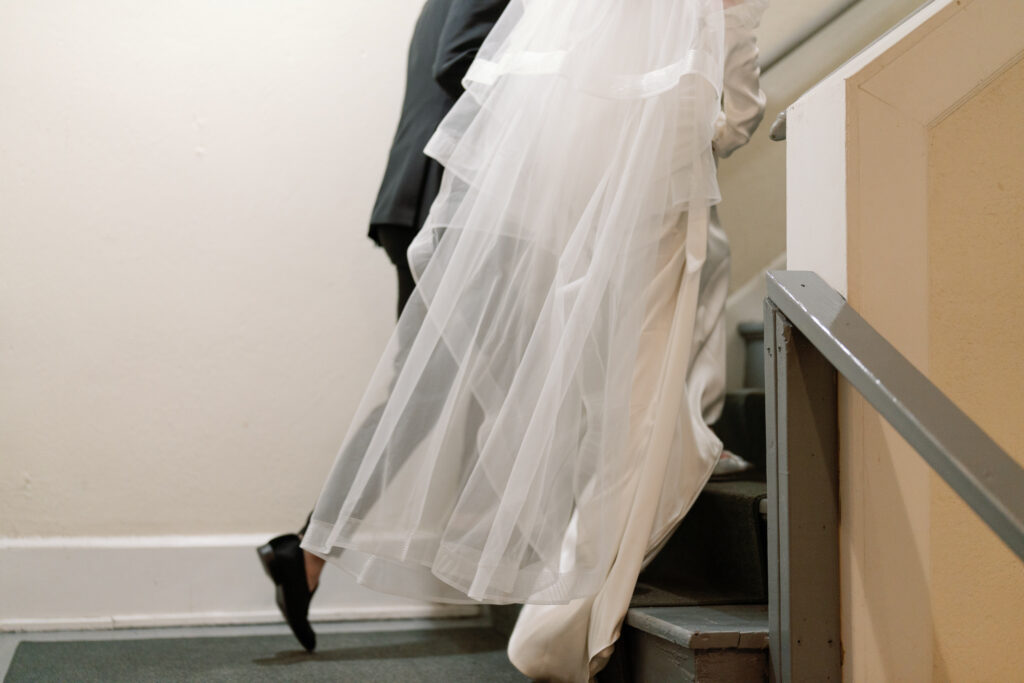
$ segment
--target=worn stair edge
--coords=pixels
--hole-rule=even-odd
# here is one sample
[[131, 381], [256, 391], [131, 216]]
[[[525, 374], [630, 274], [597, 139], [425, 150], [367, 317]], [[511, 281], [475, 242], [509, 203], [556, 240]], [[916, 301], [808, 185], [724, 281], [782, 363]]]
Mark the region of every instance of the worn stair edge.
[[766, 605], [723, 605], [719, 606], [685, 606], [632, 608], [627, 612], [626, 623], [633, 628], [650, 634], [681, 647], [695, 650], [718, 649], [767, 649], [769, 640], [768, 627], [768, 611]]

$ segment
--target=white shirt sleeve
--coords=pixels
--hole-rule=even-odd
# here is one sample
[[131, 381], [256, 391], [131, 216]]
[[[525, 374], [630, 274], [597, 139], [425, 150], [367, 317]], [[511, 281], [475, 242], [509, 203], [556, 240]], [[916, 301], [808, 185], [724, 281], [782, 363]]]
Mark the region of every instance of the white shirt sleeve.
[[727, 157], [738, 148], [746, 144], [764, 116], [766, 97], [759, 83], [760, 70], [758, 62], [759, 53], [755, 34], [765, 3], [760, 0], [726, 0], [725, 19], [725, 55], [723, 94], [723, 111], [719, 116], [713, 141], [715, 151], [721, 157]]

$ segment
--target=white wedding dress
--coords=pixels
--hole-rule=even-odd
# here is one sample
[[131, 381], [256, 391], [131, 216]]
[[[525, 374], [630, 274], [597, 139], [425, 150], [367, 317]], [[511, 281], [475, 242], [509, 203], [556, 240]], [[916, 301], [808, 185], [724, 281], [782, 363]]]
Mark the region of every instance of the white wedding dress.
[[719, 199], [713, 148], [724, 156], [746, 141], [763, 113], [753, 36], [765, 0], [705, 0], [513, 0], [486, 41], [465, 80], [466, 90], [425, 150], [446, 167], [440, 195], [408, 255], [418, 282], [368, 389], [304, 535], [302, 547], [350, 571], [361, 583], [377, 590], [446, 602], [527, 603], [510, 641], [509, 658], [528, 676], [550, 680], [585, 681], [607, 661], [644, 559], [670, 535], [710, 475], [722, 447], [706, 424], [715, 417], [724, 393], [724, 303], [727, 289], [728, 247], [710, 216]]

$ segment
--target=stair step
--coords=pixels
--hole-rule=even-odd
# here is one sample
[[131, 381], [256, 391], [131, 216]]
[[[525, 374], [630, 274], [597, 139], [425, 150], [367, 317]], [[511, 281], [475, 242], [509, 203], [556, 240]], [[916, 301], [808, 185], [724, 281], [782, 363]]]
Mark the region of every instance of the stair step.
[[765, 482], [735, 480], [709, 483], [670, 540], [640, 576], [633, 600], [632, 606], [767, 603], [767, 563], [766, 526], [761, 504], [767, 495]]
[[767, 680], [768, 614], [766, 605], [734, 605], [633, 608], [627, 614], [623, 637], [629, 653], [621, 655], [613, 670], [621, 680], [656, 681], [660, 683], [728, 681], [732, 683], [759, 682]]
[[722, 587], [700, 583], [691, 578], [674, 581], [658, 577], [652, 581], [641, 580], [637, 583], [630, 603], [631, 607], [641, 608], [663, 606], [687, 606], [744, 604], [750, 602], [751, 597], [748, 591], [730, 590], [728, 586]]
[[745, 351], [744, 374], [744, 387], [755, 387], [763, 389], [765, 385], [764, 360], [764, 324], [762, 320], [738, 323], [737, 331], [744, 341]]
[[[727, 393], [721, 417], [713, 427], [726, 448], [753, 463], [754, 469], [729, 480], [710, 482], [661, 552], [639, 577], [622, 638], [607, 669], [598, 678], [601, 682], [650, 681], [728, 681], [765, 680], [767, 631], [767, 577], [765, 453], [765, 398], [763, 390], [749, 389]], [[507, 635], [512, 631], [520, 606], [492, 606], [490, 610], [495, 629]], [[699, 648], [700, 643], [732, 643], [730, 633], [737, 634], [734, 644]], [[748, 625], [729, 632], [730, 626]], [[644, 675], [634, 673], [635, 664]], [[709, 678], [709, 671], [720, 672]]]
[[632, 608], [627, 612], [626, 625], [681, 647], [700, 650], [733, 648], [748, 649], [764, 649], [768, 647], [768, 608], [765, 604], [748, 605], [696, 606], [675, 606]]
[[760, 478], [764, 478], [766, 455], [765, 395], [763, 389], [744, 389], [727, 393], [721, 415], [712, 427], [716, 435], [723, 441], [724, 448], [744, 458], [753, 464]]

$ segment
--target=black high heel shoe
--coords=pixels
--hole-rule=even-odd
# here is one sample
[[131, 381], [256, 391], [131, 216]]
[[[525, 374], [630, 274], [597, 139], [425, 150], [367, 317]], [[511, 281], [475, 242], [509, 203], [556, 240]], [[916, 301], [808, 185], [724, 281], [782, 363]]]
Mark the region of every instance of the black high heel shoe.
[[311, 599], [316, 590], [310, 591], [307, 583], [303, 553], [300, 545], [300, 537], [296, 534], [285, 534], [272, 539], [256, 549], [265, 570], [276, 586], [276, 603], [289, 626], [300, 643], [307, 651], [312, 652], [316, 646], [316, 636], [308, 620], [308, 612]]

